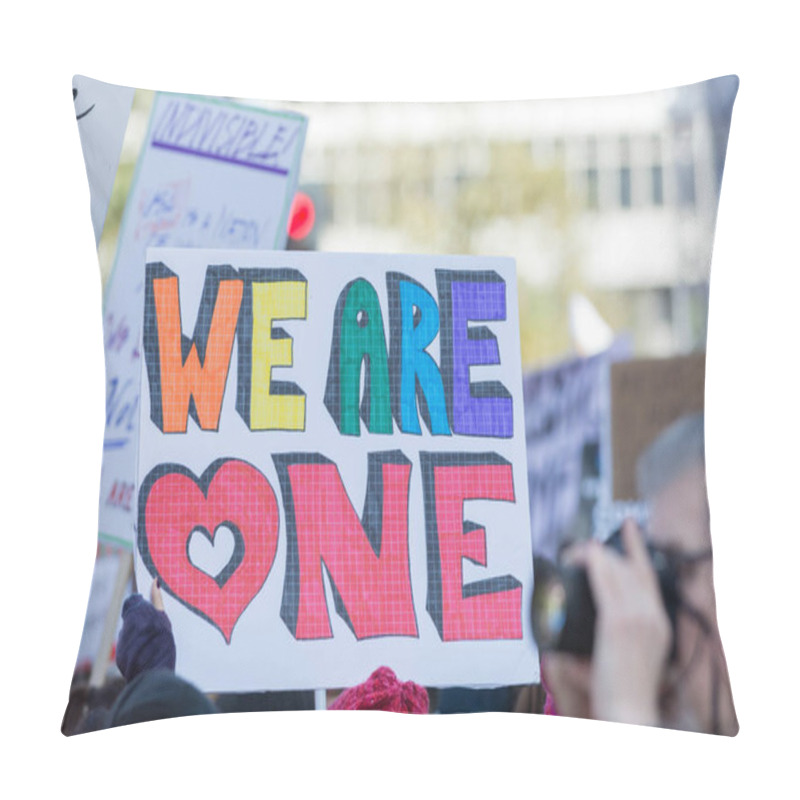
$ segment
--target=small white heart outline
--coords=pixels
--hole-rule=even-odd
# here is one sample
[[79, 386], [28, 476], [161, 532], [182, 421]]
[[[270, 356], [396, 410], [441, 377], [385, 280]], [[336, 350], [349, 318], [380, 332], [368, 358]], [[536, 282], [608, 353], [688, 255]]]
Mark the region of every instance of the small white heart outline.
[[197, 526], [190, 533], [186, 542], [186, 556], [192, 567], [212, 578], [221, 586], [238, 566], [241, 561], [241, 554], [237, 545], [242, 537], [231, 523], [220, 523], [215, 529], [213, 538], [205, 527]]

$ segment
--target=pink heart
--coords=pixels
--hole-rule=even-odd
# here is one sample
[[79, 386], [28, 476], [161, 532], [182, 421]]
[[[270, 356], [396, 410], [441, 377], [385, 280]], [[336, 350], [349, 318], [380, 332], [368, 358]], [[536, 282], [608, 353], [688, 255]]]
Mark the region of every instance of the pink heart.
[[[188, 469], [176, 464], [161, 464], [148, 474], [140, 491], [138, 544], [141, 555], [149, 571], [160, 578], [164, 589], [188, 608], [214, 624], [229, 644], [234, 626], [267, 579], [276, 555], [279, 525], [279, 513], [274, 491], [265, 476], [249, 463], [233, 459], [222, 459], [213, 463], [198, 481]], [[194, 566], [188, 557], [188, 541], [193, 532], [199, 530], [213, 545], [216, 531], [222, 524], [232, 531], [235, 539], [233, 555], [218, 576], [211, 576]]]

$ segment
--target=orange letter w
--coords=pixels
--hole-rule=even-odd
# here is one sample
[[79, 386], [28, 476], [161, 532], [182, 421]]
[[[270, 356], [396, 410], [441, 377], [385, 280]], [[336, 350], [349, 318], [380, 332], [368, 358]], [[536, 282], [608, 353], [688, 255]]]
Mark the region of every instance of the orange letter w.
[[214, 266], [208, 268], [193, 338], [184, 337], [182, 332], [178, 277], [162, 264], [147, 264], [143, 341], [150, 388], [151, 419], [165, 433], [182, 433], [186, 431], [187, 415], [191, 415], [202, 430], [217, 430], [243, 292], [243, 281], [230, 266]]

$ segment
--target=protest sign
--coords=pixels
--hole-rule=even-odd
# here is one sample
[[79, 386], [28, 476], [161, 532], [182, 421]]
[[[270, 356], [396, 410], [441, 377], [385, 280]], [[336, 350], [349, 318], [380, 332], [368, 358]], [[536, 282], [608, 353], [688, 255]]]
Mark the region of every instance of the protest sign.
[[401, 676], [431, 686], [529, 683], [538, 680], [538, 662], [529, 622], [532, 574], [515, 271], [511, 259], [168, 249], [147, 250], [139, 449], [136, 572], [139, 587], [160, 578], [177, 642], [177, 671], [208, 692], [339, 687], [361, 682], [377, 665], [389, 665]]
[[125, 207], [113, 266], [104, 298], [104, 323], [107, 395], [99, 526], [101, 540], [131, 548], [134, 513], [134, 478], [138, 414], [139, 337], [144, 294], [142, 266], [148, 246], [281, 248], [285, 245], [288, 216], [296, 185], [307, 120], [302, 115], [251, 108], [216, 99], [156, 93], [150, 112], [148, 126]]
[[525, 374], [523, 380], [532, 543], [534, 553], [555, 560], [566, 533], [574, 525], [582, 504], [586, 506], [589, 518], [594, 504], [606, 494], [609, 470], [603, 457], [602, 439], [610, 414], [608, 371], [611, 363], [629, 357], [631, 344], [621, 337], [603, 352], [590, 357], [577, 357]]
[[668, 425], [684, 415], [704, 410], [705, 368], [705, 352], [669, 358], [651, 359], [638, 359], [612, 365], [611, 372], [611, 438], [613, 469], [613, 501], [627, 501], [637, 497], [636, 476], [636, 463], [641, 454]]
[[[95, 562], [87, 610], [76, 665], [80, 669], [91, 668], [101, 647], [104, 625], [109, 607], [113, 604], [116, 583], [119, 571], [119, 556], [115, 553], [105, 553], [98, 556]], [[119, 632], [122, 622], [121, 617], [117, 614], [114, 619], [113, 637]], [[122, 589], [126, 595], [131, 592], [130, 580]]]

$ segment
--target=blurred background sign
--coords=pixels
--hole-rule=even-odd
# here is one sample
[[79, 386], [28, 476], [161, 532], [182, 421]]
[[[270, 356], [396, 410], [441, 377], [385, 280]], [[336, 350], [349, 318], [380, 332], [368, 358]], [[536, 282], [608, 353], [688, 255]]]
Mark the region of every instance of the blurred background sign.
[[637, 497], [636, 476], [636, 464], [640, 455], [668, 425], [684, 415], [704, 411], [705, 353], [663, 359], [640, 359], [611, 365], [611, 430], [613, 473], [613, 500], [631, 500]]
[[563, 541], [591, 537], [594, 505], [604, 496], [603, 488], [608, 471], [603, 463], [601, 442], [609, 416], [608, 369], [613, 361], [630, 357], [630, 343], [622, 337], [605, 351], [589, 357], [573, 357], [546, 368], [527, 372], [523, 377], [531, 527], [534, 554], [554, 560]]

